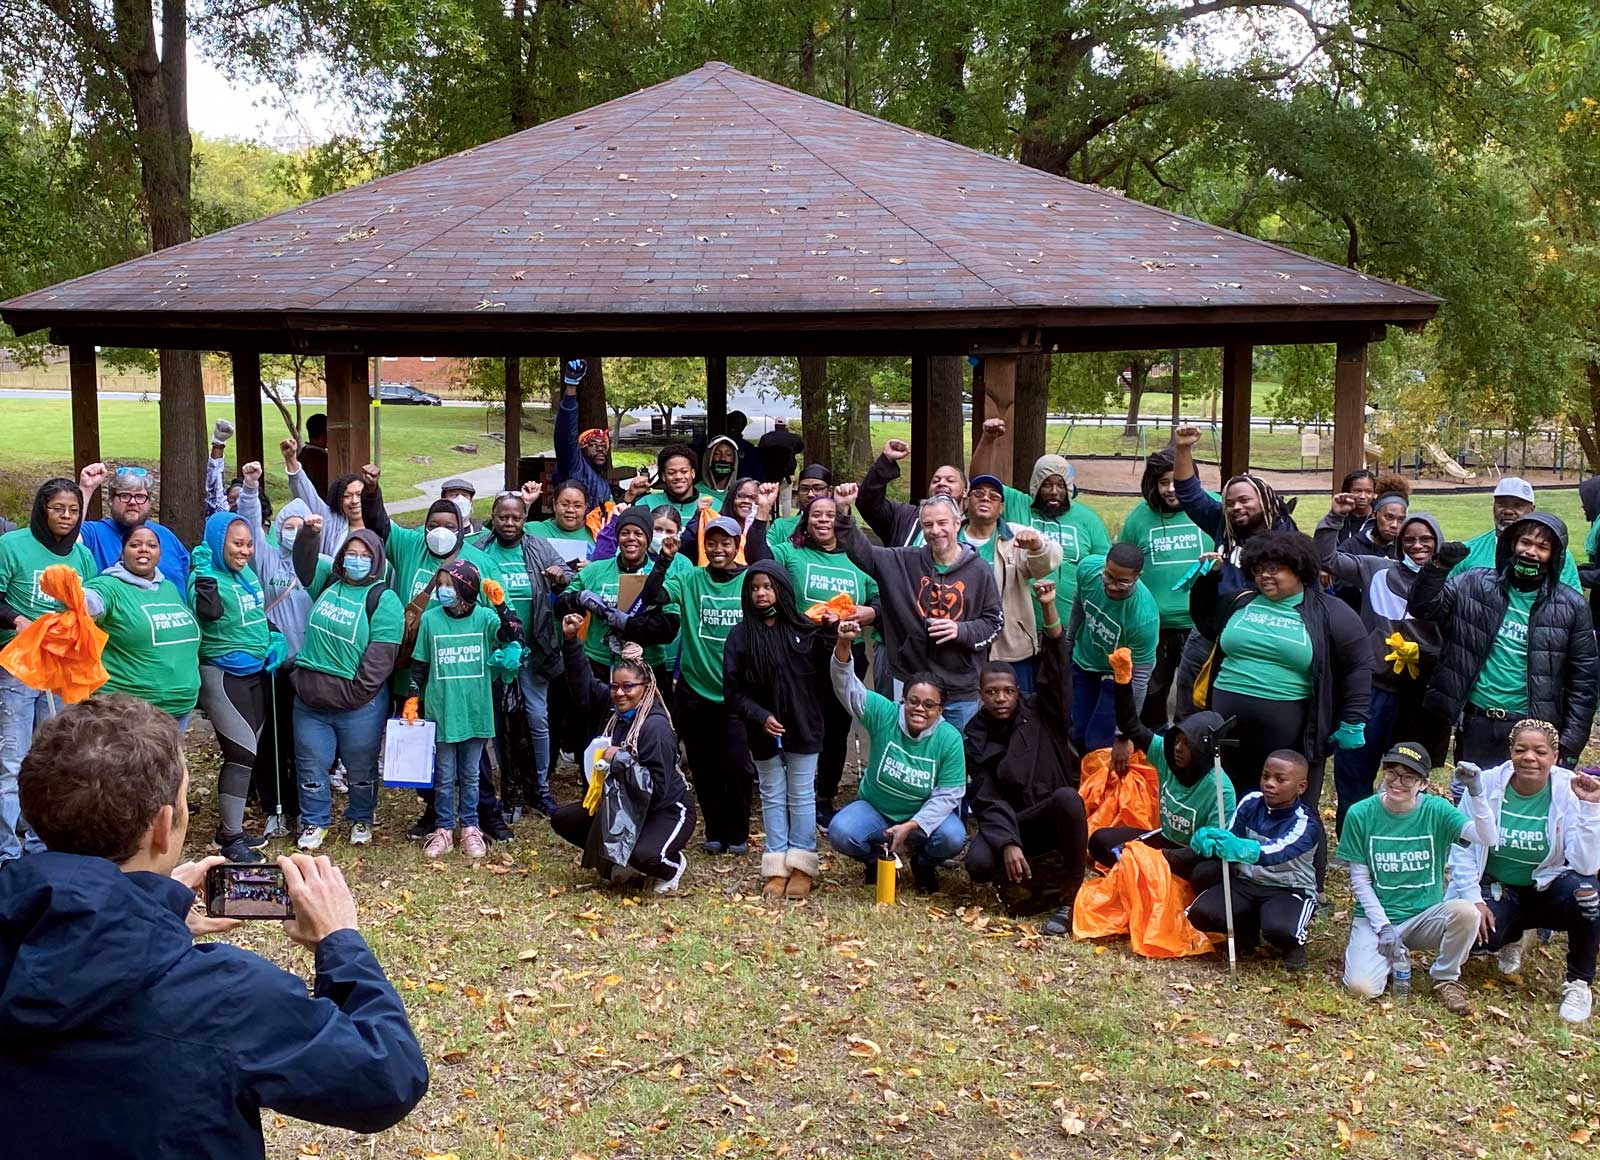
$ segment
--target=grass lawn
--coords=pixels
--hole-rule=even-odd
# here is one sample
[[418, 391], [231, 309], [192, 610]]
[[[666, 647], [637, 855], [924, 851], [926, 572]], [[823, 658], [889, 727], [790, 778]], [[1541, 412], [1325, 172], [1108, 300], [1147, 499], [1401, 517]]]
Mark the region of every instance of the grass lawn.
[[[1268, 960], [1245, 963], [1237, 991], [1217, 959], [1137, 960], [1125, 946], [1042, 939], [1032, 921], [1012, 922], [959, 872], [944, 875], [948, 893], [922, 899], [902, 880], [899, 905], [876, 909], [854, 863], [825, 865], [819, 893], [806, 905], [763, 905], [757, 855], [709, 860], [692, 844], [685, 893], [675, 898], [600, 888], [540, 818], [519, 825], [519, 840], [474, 869], [454, 854], [431, 866], [400, 835], [416, 814], [410, 792], [385, 791], [377, 843], [363, 852], [330, 842], [359, 899], [364, 931], [405, 1000], [432, 1067], [431, 1093], [407, 1122], [375, 1139], [266, 1116], [268, 1156], [374, 1157], [942, 1157], [1407, 1155], [1579, 1155], [1572, 1142], [1600, 1136], [1600, 1056], [1590, 1032], [1572, 1032], [1555, 1015], [1562, 940], [1532, 954], [1520, 986], [1496, 980], [1480, 962], [1466, 976], [1481, 1014], [1461, 1023], [1419, 990], [1404, 1002], [1362, 1003], [1346, 996], [1337, 982], [1349, 897], [1342, 874], [1330, 882], [1335, 904], [1315, 922], [1309, 973], [1291, 980]], [[238, 941], [306, 974], [311, 960], [266, 923], [248, 925]], [[194, 835], [211, 834], [215, 756], [194, 752]], [[579, 792], [570, 766], [557, 779], [563, 801]]]

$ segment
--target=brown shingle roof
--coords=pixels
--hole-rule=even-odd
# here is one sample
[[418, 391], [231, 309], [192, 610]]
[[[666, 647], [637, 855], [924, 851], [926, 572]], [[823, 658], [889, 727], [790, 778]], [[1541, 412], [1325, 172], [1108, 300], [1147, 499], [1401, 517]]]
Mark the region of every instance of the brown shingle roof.
[[950, 143], [710, 63], [691, 73], [569, 117], [231, 229], [11, 300], [0, 312], [20, 332], [48, 325], [81, 340], [127, 327], [180, 329], [201, 347], [207, 330], [366, 334], [504, 330], [623, 331], [655, 326], [845, 326], [891, 330], [939, 325], [1062, 327], [1135, 321], [1422, 322], [1433, 316], [1437, 298]]

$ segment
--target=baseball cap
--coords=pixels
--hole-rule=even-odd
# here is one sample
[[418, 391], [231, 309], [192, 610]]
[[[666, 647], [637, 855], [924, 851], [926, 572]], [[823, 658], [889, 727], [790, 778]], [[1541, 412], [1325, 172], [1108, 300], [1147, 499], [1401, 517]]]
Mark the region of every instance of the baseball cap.
[[1005, 490], [1002, 481], [997, 477], [991, 474], [981, 474], [971, 478], [969, 485], [969, 491], [980, 486], [986, 486], [999, 493], [1003, 496]]
[[1408, 770], [1425, 779], [1431, 775], [1432, 763], [1429, 753], [1422, 745], [1414, 742], [1397, 742], [1385, 753], [1380, 764], [1384, 766], [1394, 765]]
[[1533, 486], [1523, 478], [1517, 477], [1502, 477], [1492, 492], [1495, 497], [1505, 496], [1517, 498], [1529, 503], [1535, 503], [1535, 492]]
[[740, 524], [731, 518], [724, 516], [719, 516], [706, 524], [706, 532], [719, 531], [735, 539], [739, 538], [742, 530]]

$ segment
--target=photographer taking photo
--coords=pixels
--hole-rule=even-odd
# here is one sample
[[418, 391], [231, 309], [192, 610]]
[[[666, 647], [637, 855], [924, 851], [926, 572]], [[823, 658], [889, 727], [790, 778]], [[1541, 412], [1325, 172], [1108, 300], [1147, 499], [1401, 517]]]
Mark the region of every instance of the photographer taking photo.
[[222, 943], [194, 943], [194, 936], [232, 929], [235, 920], [209, 918], [196, 908], [196, 892], [219, 857], [178, 865], [188, 825], [188, 774], [172, 717], [131, 696], [113, 693], [66, 708], [37, 731], [19, 777], [23, 810], [49, 851], [20, 860], [0, 874], [0, 1104], [9, 1155], [264, 1157], [260, 1108], [363, 1133], [379, 1132], [403, 1120], [427, 1089], [427, 1066], [400, 999], [357, 929], [356, 907], [341, 873], [326, 859], [299, 854], [279, 860], [296, 917], [283, 924], [289, 939], [315, 952], [316, 978], [310, 997], [302, 979], [247, 951]]

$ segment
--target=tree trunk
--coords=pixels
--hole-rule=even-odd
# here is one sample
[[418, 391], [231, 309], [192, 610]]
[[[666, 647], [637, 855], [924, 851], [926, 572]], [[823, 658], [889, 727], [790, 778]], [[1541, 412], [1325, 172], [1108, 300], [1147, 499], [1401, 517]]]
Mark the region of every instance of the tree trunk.
[[1584, 452], [1591, 473], [1600, 472], [1600, 361], [1591, 358], [1585, 362], [1584, 366], [1589, 398], [1588, 414], [1584, 423], [1573, 423], [1576, 436]]
[[827, 357], [803, 356], [798, 358], [798, 368], [801, 410], [801, 433], [806, 445], [806, 456], [809, 462], [819, 464], [832, 471], [834, 467], [831, 440], [830, 418], [827, 394]]
[[1134, 359], [1129, 368], [1130, 380], [1129, 405], [1123, 435], [1130, 438], [1137, 437], [1140, 423], [1140, 407], [1147, 383], [1151, 364], [1142, 359]]
[[851, 480], [860, 480], [873, 460], [873, 451], [870, 426], [870, 384], [864, 374], [858, 374], [848, 383], [845, 393], [845, 455]]
[[1013, 448], [1014, 473], [1022, 479], [1046, 449], [1049, 384], [1052, 357], [1047, 353], [1019, 355], [1016, 373]]

